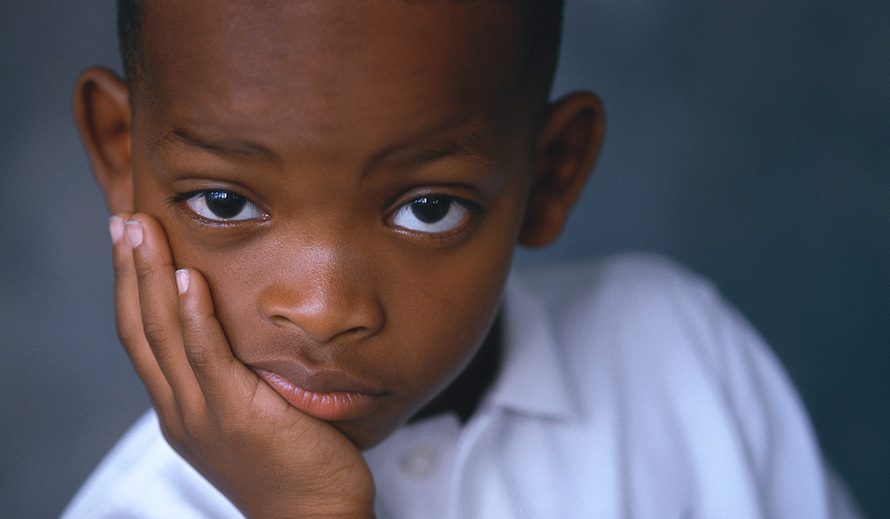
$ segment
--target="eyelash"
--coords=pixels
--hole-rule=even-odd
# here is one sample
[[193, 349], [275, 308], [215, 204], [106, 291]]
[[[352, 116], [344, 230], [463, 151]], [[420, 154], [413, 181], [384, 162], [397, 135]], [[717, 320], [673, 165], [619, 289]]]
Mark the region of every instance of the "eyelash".
[[[248, 198], [230, 189], [200, 189], [185, 192], [177, 193], [168, 198], [169, 205], [185, 212], [189, 217], [202, 225], [216, 227], [231, 227], [251, 222], [262, 221], [267, 219], [268, 215], [263, 211], [253, 202]], [[237, 196], [245, 200], [245, 202], [253, 206], [262, 214], [261, 218], [253, 218], [240, 220], [236, 219], [216, 219], [208, 218], [199, 214], [190, 206], [188, 202], [199, 197], [204, 197], [213, 193], [225, 193]]]
[[[482, 205], [478, 202], [451, 195], [432, 192], [428, 194], [418, 195], [400, 204], [390, 214], [387, 220], [398, 232], [428, 241], [437, 242], [441, 244], [458, 242], [470, 234], [484, 220], [486, 213]], [[395, 225], [393, 220], [400, 212], [409, 210], [410, 205], [424, 199], [446, 199], [450, 204], [454, 204], [469, 212], [455, 228], [441, 232], [426, 232]]]
[[[390, 213], [386, 220], [391, 225], [399, 232], [430, 241], [441, 242], [449, 242], [460, 241], [485, 219], [486, 212], [479, 202], [474, 201], [455, 196], [433, 192], [433, 193], [418, 195], [398, 205], [395, 210]], [[425, 199], [447, 200], [450, 209], [452, 203], [469, 212], [454, 228], [440, 232], [427, 232], [408, 228], [394, 224], [392, 220], [402, 212], [409, 210], [410, 205]], [[170, 205], [184, 211], [194, 220], [205, 226], [220, 227], [231, 227], [259, 220], [254, 218], [240, 220], [234, 219], [211, 219], [197, 213], [188, 203], [191, 200], [214, 193], [230, 193], [244, 198], [246, 202], [257, 208], [263, 215], [263, 221], [268, 217], [256, 204], [246, 197], [228, 189], [200, 189], [175, 194], [167, 199]]]

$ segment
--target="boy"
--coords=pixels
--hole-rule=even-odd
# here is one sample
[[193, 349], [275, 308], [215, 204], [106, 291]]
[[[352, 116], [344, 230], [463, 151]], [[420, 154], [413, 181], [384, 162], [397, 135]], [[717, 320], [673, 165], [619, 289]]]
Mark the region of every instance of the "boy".
[[831, 488], [802, 410], [780, 370], [753, 333], [702, 283], [659, 260], [627, 257], [592, 266], [507, 280], [514, 244], [539, 247], [554, 241], [593, 164], [603, 133], [602, 110], [596, 96], [581, 92], [547, 103], [559, 36], [560, 4], [544, 0], [191, 1], [149, 0], [119, 3], [126, 83], [100, 68], [84, 72], [75, 91], [75, 115], [111, 212], [117, 321], [120, 339], [147, 388], [155, 410], [128, 434], [69, 507], [68, 517], [320, 517], [465, 517], [826, 517], [832, 508]]

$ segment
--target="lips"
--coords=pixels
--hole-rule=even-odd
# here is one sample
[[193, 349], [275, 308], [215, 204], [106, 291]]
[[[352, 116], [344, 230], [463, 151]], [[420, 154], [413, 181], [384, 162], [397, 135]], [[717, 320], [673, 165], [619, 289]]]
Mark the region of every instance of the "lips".
[[309, 415], [325, 421], [342, 421], [356, 419], [371, 413], [384, 393], [344, 372], [329, 370], [314, 370], [297, 363], [279, 363], [271, 362], [253, 367], [254, 372], [259, 376], [292, 406]]

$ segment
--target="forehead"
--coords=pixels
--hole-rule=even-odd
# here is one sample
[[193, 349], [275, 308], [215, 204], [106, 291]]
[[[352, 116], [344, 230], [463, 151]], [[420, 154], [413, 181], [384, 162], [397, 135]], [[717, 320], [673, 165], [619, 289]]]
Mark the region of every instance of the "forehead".
[[520, 38], [514, 13], [501, 2], [437, 0], [408, 1], [394, 0], [213, 1], [209, 0], [155, 0], [146, 9], [142, 33], [147, 92], [158, 111], [198, 124], [207, 123], [240, 126], [251, 132], [270, 132], [284, 128], [323, 139], [329, 132], [342, 132], [383, 123], [399, 121], [406, 132], [415, 131], [434, 119], [443, 122], [452, 114], [501, 112], [509, 102], [520, 72]]

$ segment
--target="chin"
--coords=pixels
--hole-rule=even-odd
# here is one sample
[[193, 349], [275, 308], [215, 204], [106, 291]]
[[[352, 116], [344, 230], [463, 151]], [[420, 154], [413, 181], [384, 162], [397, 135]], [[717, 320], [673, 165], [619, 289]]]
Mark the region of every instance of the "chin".
[[360, 451], [365, 451], [377, 445], [383, 441], [404, 423], [404, 419], [394, 424], [383, 424], [361, 420], [341, 422], [328, 422], [350, 440]]

